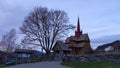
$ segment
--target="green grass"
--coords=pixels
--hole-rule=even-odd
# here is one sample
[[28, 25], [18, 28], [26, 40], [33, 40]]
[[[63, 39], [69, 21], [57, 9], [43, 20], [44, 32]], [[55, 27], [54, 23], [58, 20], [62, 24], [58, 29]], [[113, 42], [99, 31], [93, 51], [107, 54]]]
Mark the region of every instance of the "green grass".
[[70, 62], [68, 63], [61, 63], [62, 65], [67, 66], [71, 68], [120, 68], [120, 62], [73, 62], [75, 63]]
[[6, 67], [6, 65], [4, 64], [0, 64], [0, 68]]

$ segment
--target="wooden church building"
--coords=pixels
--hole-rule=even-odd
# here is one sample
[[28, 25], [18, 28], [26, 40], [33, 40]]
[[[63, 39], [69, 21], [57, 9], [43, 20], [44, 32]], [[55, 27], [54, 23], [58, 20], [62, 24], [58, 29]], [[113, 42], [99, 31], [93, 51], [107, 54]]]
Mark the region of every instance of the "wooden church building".
[[73, 54], [77, 55], [82, 54], [88, 54], [93, 52], [93, 51], [90, 45], [90, 40], [88, 34], [83, 34], [81, 30], [80, 31], [80, 26], [79, 17], [78, 19], [77, 26], [77, 30], [75, 31], [75, 35], [73, 36], [69, 36], [71, 37], [66, 38], [65, 42], [59, 41], [58, 40], [53, 48], [53, 51], [57, 54]]

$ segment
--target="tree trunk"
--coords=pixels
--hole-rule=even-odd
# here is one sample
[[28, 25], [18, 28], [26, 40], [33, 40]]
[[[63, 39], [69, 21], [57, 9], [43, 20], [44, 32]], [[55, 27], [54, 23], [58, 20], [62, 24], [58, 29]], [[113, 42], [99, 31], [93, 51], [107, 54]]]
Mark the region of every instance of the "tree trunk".
[[7, 62], [8, 60], [8, 53], [6, 53], [5, 56], [5, 61], [3, 62]]
[[50, 50], [46, 50], [46, 53], [47, 57], [50, 57]]

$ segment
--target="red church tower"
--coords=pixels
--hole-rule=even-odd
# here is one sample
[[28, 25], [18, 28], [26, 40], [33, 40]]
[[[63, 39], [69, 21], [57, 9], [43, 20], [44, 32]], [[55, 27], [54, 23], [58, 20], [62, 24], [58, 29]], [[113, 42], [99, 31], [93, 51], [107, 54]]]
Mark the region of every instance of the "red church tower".
[[77, 30], [75, 32], [75, 37], [77, 38], [81, 37], [79, 36], [82, 35], [82, 31], [80, 29], [79, 17], [78, 19], [77, 26]]

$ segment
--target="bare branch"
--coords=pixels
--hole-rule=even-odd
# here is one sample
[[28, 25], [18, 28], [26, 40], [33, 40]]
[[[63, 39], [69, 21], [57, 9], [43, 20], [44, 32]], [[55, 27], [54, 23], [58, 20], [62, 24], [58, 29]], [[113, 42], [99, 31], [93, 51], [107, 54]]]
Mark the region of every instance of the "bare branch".
[[69, 19], [66, 12], [65, 12], [61, 10], [48, 10], [48, 8], [44, 7], [38, 7], [34, 9], [34, 11], [29, 14], [25, 19], [22, 26], [20, 28], [21, 32], [26, 35], [27, 39], [28, 41], [29, 39], [29, 45], [31, 42], [31, 44], [35, 43], [33, 44], [40, 43], [37, 45], [39, 45], [46, 51], [51, 51], [53, 46], [54, 46], [55, 43], [58, 39], [59, 38], [63, 37], [67, 34], [65, 33], [71, 29], [72, 29], [76, 28], [74, 26], [69, 24]]

